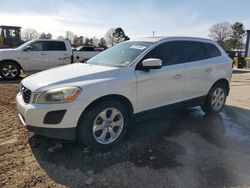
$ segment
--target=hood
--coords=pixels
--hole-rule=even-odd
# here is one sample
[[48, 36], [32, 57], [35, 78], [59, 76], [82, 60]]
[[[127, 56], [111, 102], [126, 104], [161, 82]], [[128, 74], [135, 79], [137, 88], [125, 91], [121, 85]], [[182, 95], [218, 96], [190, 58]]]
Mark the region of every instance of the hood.
[[10, 52], [11, 50], [11, 52], [16, 50], [11, 48], [7, 48], [5, 49], [0, 49], [0, 53], [3, 52]]
[[0, 60], [6, 59], [9, 58], [7, 59], [11, 59], [15, 58], [14, 59], [20, 55], [20, 51], [13, 49], [0, 49]]
[[30, 76], [22, 80], [22, 84], [33, 92], [42, 92], [49, 89], [53, 88], [60, 87], [67, 85], [74, 85], [82, 87], [82, 86], [96, 82], [114, 78], [119, 71], [120, 69], [116, 67], [99, 66], [95, 65], [79, 63], [74, 63], [74, 64], [62, 66], [44, 71], [38, 73]]

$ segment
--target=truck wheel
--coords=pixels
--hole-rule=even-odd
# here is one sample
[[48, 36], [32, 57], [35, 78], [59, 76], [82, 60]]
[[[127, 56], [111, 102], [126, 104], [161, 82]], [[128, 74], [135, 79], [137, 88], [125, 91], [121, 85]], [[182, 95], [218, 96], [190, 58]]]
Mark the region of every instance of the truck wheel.
[[214, 85], [210, 90], [206, 98], [205, 103], [205, 104], [201, 106], [202, 110], [207, 114], [218, 114], [223, 108], [225, 104], [227, 95], [227, 90], [225, 86], [221, 83], [217, 83], [219, 84]]
[[0, 65], [0, 76], [4, 79], [9, 80], [13, 80], [19, 78], [21, 70], [19, 65], [17, 63], [11, 62], [6, 62], [1, 64]]
[[77, 130], [77, 139], [81, 144], [85, 144], [88, 147], [95, 150], [104, 150], [108, 149], [112, 146], [117, 143], [122, 139], [126, 132], [127, 127], [130, 123], [130, 114], [125, 106], [121, 102], [114, 100], [108, 100], [99, 103], [95, 105], [82, 114], [79, 120]]

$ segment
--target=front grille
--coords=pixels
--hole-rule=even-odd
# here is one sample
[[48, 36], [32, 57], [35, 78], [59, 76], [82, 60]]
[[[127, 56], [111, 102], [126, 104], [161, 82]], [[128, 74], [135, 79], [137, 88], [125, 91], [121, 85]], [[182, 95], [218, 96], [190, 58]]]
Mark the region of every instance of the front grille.
[[31, 90], [30, 90], [22, 85], [21, 84], [21, 88], [19, 89], [21, 89], [21, 93], [24, 101], [27, 103], [31, 102], [30, 101], [31, 94]]

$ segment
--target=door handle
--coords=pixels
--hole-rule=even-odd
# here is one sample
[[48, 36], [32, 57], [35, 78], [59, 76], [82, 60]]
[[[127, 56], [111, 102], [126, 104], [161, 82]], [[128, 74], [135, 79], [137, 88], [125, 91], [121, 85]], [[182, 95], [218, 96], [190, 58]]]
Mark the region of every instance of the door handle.
[[182, 77], [181, 74], [175, 74], [177, 75], [173, 76], [173, 79], [177, 79], [176, 80], [181, 78]]
[[204, 71], [207, 73], [209, 73], [213, 71], [213, 69], [212, 68], [208, 68]]
[[42, 53], [40, 54], [43, 56], [47, 55], [48, 54]]

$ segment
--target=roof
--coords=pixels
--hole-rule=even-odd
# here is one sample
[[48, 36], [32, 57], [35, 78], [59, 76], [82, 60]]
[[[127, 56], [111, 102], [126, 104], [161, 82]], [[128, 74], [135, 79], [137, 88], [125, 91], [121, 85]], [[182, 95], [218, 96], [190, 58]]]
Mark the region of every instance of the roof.
[[7, 28], [5, 27], [10, 28], [16, 28], [21, 29], [21, 27], [17, 26], [12, 26], [0, 25], [0, 28]]
[[204, 38], [192, 37], [187, 37], [171, 36], [157, 36], [155, 37], [148, 37], [136, 39], [136, 41], [154, 42], [155, 43], [165, 40], [170, 39], [188, 40], [201, 40], [211, 42], [211, 40], [209, 39]]

